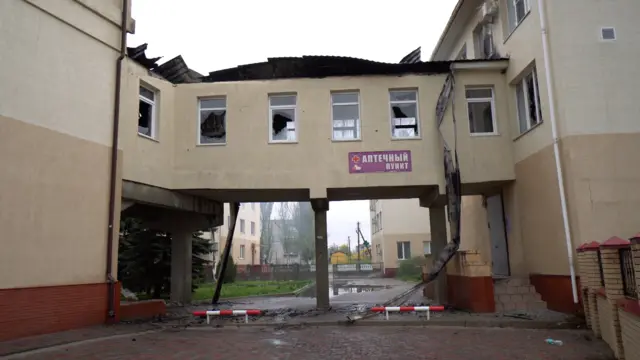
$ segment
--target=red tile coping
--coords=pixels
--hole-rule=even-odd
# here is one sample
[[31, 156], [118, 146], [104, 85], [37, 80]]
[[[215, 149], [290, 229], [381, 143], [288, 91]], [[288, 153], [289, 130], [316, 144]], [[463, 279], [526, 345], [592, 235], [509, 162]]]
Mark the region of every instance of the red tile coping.
[[600, 247], [609, 248], [622, 248], [630, 246], [630, 241], [614, 236], [613, 236], [601, 244], [600, 243]]
[[587, 243], [584, 243], [582, 244], [576, 248], [577, 253], [578, 252], [582, 252], [584, 251], [583, 249], [586, 244], [587, 246]]
[[595, 251], [599, 250], [601, 244], [595, 241], [592, 241], [592, 242], [584, 244], [582, 247], [582, 251]]
[[633, 244], [640, 244], [640, 232], [630, 238], [630, 242]]
[[624, 311], [634, 315], [640, 317], [640, 300], [636, 299], [628, 298], [624, 298], [617, 301], [617, 305]]

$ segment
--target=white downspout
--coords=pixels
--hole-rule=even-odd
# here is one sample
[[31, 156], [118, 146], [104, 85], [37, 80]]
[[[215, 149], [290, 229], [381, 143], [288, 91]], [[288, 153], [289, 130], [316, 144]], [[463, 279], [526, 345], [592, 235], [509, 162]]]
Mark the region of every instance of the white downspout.
[[556, 118], [556, 111], [554, 101], [555, 96], [553, 91], [548, 39], [547, 24], [545, 11], [544, 0], [537, 0], [540, 22], [544, 63], [550, 116], [550, 122], [552, 133], [553, 146], [561, 206], [565, 237], [569, 263], [572, 289], [573, 299], [574, 303], [578, 304], [578, 294], [573, 254], [573, 246], [568, 215], [566, 196], [564, 186], [564, 179], [560, 156], [559, 141]]

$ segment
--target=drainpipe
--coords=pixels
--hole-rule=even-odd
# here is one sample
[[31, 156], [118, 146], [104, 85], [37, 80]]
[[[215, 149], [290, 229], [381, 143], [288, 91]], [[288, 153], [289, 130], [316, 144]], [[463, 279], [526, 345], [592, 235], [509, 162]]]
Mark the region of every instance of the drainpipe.
[[123, 0], [122, 4], [121, 23], [120, 54], [116, 63], [116, 75], [115, 92], [113, 110], [113, 125], [111, 157], [110, 172], [110, 188], [108, 218], [107, 251], [106, 264], [106, 277], [108, 285], [108, 318], [115, 318], [115, 301], [120, 301], [115, 296], [115, 288], [116, 282], [113, 273], [113, 268], [112, 264], [113, 258], [113, 244], [114, 230], [116, 218], [115, 213], [116, 195], [119, 133], [120, 111], [121, 87], [122, 63], [126, 56], [126, 41], [129, 0]]
[[569, 221], [564, 183], [563, 171], [560, 158], [559, 141], [554, 100], [554, 95], [552, 83], [551, 64], [549, 52], [547, 25], [544, 0], [537, 0], [540, 21], [542, 41], [543, 55], [545, 70], [545, 76], [547, 84], [547, 89], [550, 117], [550, 122], [552, 133], [553, 146], [560, 199], [566, 244], [570, 270], [573, 299], [574, 303], [578, 304], [578, 297], [576, 277], [573, 255], [573, 247]]

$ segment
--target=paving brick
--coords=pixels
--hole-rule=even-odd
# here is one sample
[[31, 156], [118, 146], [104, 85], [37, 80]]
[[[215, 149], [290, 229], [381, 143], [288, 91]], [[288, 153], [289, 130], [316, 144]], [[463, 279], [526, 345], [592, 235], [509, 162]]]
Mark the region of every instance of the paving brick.
[[[36, 354], [21, 358], [26, 360], [55, 359], [107, 359], [112, 360], [141, 359], [220, 359], [235, 360], [258, 359], [285, 359], [326, 360], [393, 359], [458, 360], [464, 359], [485, 360], [518, 359], [525, 360], [541, 359], [592, 360], [611, 360], [613, 355], [607, 345], [598, 340], [591, 340], [586, 331], [461, 328], [408, 328], [384, 326], [380, 327], [322, 327], [278, 330], [272, 329], [246, 328], [242, 329], [190, 330], [156, 333], [142, 336], [113, 339]], [[549, 337], [564, 341], [564, 346], [547, 345], [544, 340]]]

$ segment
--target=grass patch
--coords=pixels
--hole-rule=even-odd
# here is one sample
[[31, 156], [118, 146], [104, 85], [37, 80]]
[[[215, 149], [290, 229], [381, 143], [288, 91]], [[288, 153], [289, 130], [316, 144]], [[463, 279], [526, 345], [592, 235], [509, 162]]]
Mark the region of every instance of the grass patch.
[[[223, 284], [222, 289], [221, 298], [226, 298], [265, 295], [282, 294], [291, 293], [311, 283], [311, 280], [293, 280], [289, 281], [238, 281], [233, 283]], [[206, 300], [212, 298], [215, 290], [215, 284], [201, 284], [196, 290], [193, 295], [193, 300]]]

